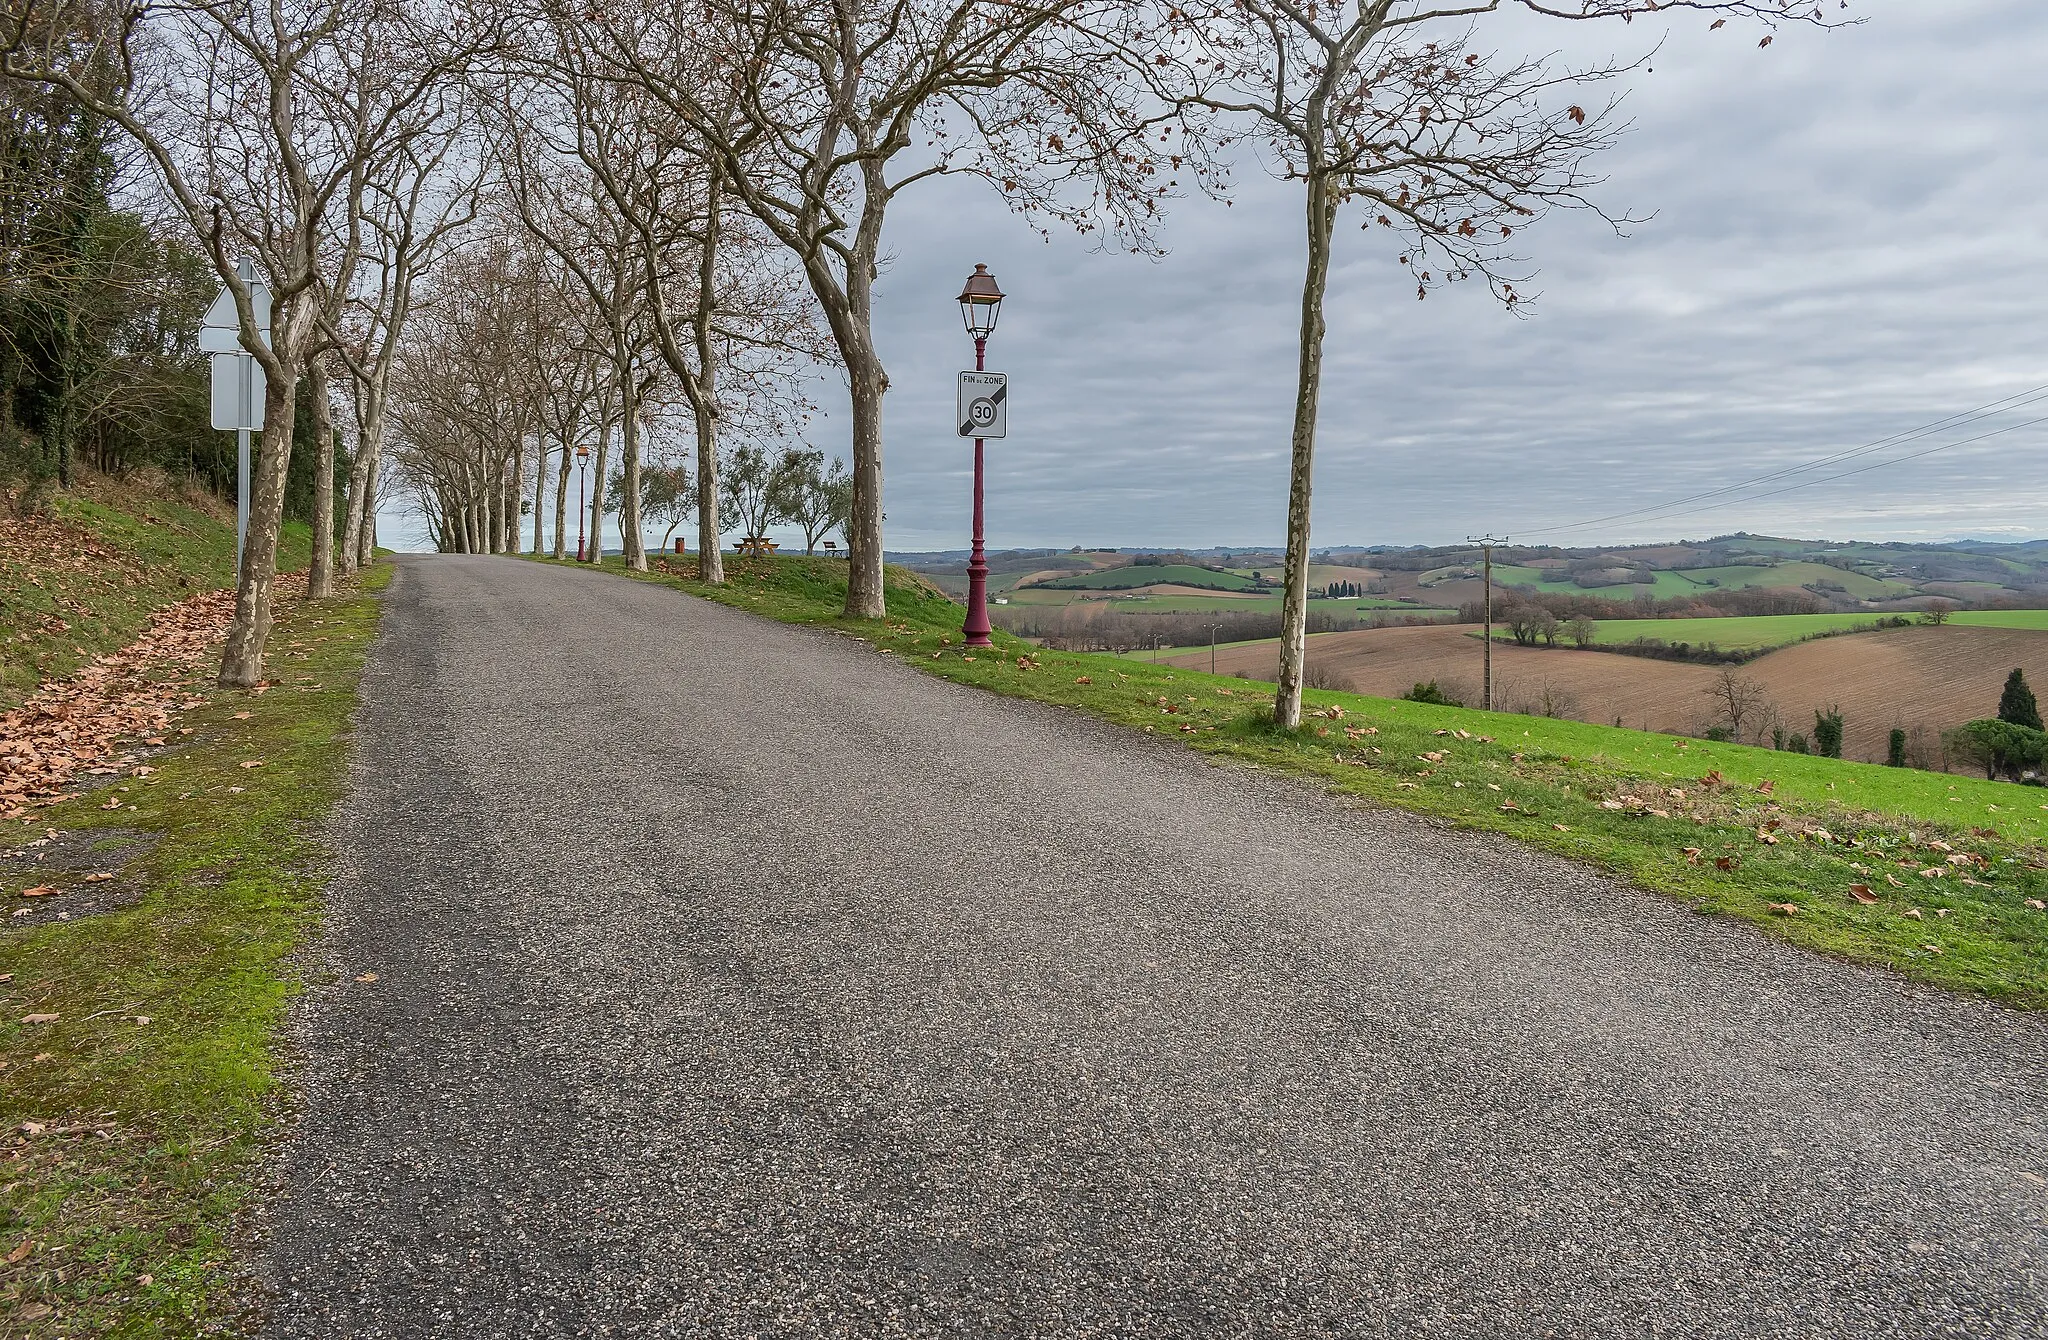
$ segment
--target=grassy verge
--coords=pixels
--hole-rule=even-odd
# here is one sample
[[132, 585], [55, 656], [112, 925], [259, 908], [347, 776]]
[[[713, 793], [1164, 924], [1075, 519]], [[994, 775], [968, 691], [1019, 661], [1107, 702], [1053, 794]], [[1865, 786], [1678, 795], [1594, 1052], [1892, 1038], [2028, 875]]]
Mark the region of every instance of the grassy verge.
[[[9, 849], [56, 831], [49, 848], [86, 854], [60, 871], [0, 862], [0, 891], [11, 906], [28, 883], [64, 887], [52, 904], [81, 908], [73, 920], [0, 933], [0, 1160], [0, 1332], [10, 1336], [159, 1336], [204, 1333], [225, 1324], [235, 1216], [247, 1202], [260, 1143], [275, 1117], [275, 1035], [297, 985], [289, 957], [314, 928], [324, 858], [318, 826], [340, 792], [359, 667], [377, 621], [377, 601], [361, 590], [331, 601], [293, 605], [271, 637], [272, 688], [242, 694], [193, 685], [208, 701], [183, 713], [167, 748], [139, 752], [124, 774], [0, 834]], [[389, 579], [388, 567], [364, 573], [365, 588]], [[112, 881], [87, 883], [85, 871], [112, 873]]]
[[1810, 950], [1892, 968], [1905, 976], [2028, 1008], [2048, 1005], [2048, 790], [1576, 723], [1309, 691], [1310, 724], [1291, 734], [1272, 727], [1267, 685], [1100, 655], [1043, 651], [999, 633], [995, 651], [965, 652], [958, 632], [961, 610], [912, 574], [891, 569], [887, 621], [843, 620], [844, 565], [835, 561], [775, 558], [733, 565], [729, 585], [713, 589], [691, 579], [694, 564], [646, 577], [773, 619], [839, 628], [932, 674], [997, 692], [1070, 707], [1213, 754], [1310, 778], [1339, 793], [1440, 817], [1461, 827], [1500, 832], [1603, 869], [1710, 914], [1741, 919]]
[[[17, 705], [43, 680], [67, 677], [88, 660], [133, 642], [156, 610], [199, 592], [233, 584], [235, 529], [232, 513], [98, 479], [74, 491], [56, 495], [44, 515], [0, 521], [0, 647], [0, 711]], [[302, 524], [290, 523], [285, 529], [279, 563], [287, 571], [304, 567], [310, 559], [310, 530]]]

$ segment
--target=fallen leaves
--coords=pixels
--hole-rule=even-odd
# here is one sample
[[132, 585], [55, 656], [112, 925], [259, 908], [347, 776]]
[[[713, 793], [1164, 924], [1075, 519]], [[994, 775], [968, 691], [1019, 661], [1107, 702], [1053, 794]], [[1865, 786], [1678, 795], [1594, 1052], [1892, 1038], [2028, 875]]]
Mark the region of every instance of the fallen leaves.
[[[173, 713], [196, 705], [167, 672], [196, 667], [212, 656], [233, 612], [234, 593], [226, 590], [201, 594], [159, 611], [138, 640], [116, 652], [97, 658], [69, 678], [44, 685], [20, 707], [0, 716], [0, 812], [11, 814], [23, 804], [48, 803], [65, 795], [74, 775], [116, 757], [120, 740], [142, 738], [161, 744]], [[101, 808], [119, 808], [118, 801]]]
[[21, 890], [19, 896], [26, 898], [40, 898], [52, 896], [62, 892], [58, 887], [47, 885], [40, 885]]
[[378, 980], [378, 975], [373, 972], [366, 972], [357, 976], [353, 979], [359, 983], [372, 983]]
[[1774, 913], [1781, 916], [1793, 916], [1798, 914], [1800, 909], [1797, 904], [1786, 902], [1784, 903], [1769, 903], [1768, 907]]
[[1879, 896], [1875, 894], [1867, 884], [1856, 883], [1848, 886], [1849, 895], [1858, 903], [1864, 905], [1874, 905], [1881, 901]]
[[58, 1021], [62, 1015], [56, 1013], [31, 1013], [21, 1018], [20, 1022], [25, 1025], [36, 1025], [52, 1023]]

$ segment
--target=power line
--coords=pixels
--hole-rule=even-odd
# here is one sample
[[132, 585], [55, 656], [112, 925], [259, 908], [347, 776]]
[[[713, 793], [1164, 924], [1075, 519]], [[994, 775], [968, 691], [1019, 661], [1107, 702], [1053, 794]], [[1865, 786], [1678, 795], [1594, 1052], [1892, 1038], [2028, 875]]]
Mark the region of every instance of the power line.
[[[1942, 431], [1951, 431], [2015, 409], [2028, 408], [2048, 398], [2048, 384], [2042, 384], [1910, 430], [1905, 430], [1870, 443], [1731, 484], [1606, 516], [1525, 531], [1524, 535], [1551, 534], [1624, 520], [1641, 519], [1861, 457], [1892, 447], [1906, 445]], [[1962, 441], [1952, 442], [1843, 473], [1796, 484], [1751, 498], [1733, 499], [1710, 510], [1740, 502], [1752, 501], [1918, 458], [1940, 451], [1976, 442], [2043, 421], [2037, 419]]]

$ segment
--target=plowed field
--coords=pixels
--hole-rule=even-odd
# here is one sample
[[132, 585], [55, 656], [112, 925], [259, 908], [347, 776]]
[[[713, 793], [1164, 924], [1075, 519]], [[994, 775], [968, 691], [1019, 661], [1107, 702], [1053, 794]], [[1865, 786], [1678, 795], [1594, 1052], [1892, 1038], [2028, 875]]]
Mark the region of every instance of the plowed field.
[[[1785, 648], [1738, 667], [1738, 673], [1764, 684], [1789, 731], [1810, 732], [1815, 708], [1838, 703], [1845, 717], [1845, 757], [1882, 762], [1892, 727], [1925, 728], [1931, 737], [1970, 719], [1994, 715], [2005, 676], [2017, 666], [2036, 684], [2048, 684], [2048, 631], [1950, 626], [1889, 629], [1816, 640]], [[1695, 735], [1715, 719], [1708, 692], [1720, 673], [1715, 668], [1600, 652], [1495, 645], [1495, 705], [1510, 710], [1541, 711], [1546, 693], [1557, 716]], [[1310, 638], [1310, 664], [1362, 693], [1397, 697], [1430, 678], [1474, 706], [1478, 703], [1482, 649], [1471, 625], [1329, 633]], [[1271, 680], [1276, 673], [1277, 651], [1271, 642], [1220, 651], [1217, 670]], [[1178, 664], [1207, 668], [1208, 652], [1175, 660]]]

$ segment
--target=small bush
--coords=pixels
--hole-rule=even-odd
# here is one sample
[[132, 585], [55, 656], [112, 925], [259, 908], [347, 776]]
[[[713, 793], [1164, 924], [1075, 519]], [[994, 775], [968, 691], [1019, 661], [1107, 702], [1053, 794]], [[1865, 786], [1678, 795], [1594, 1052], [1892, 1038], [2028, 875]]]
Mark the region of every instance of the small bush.
[[1408, 694], [1404, 695], [1404, 699], [1411, 702], [1458, 707], [1466, 706], [1463, 702], [1445, 693], [1435, 679], [1425, 683], [1416, 683]]
[[2048, 732], [1998, 719], [1985, 719], [1967, 723], [1944, 735], [1943, 740], [1953, 758], [1983, 768], [1988, 780], [2003, 775], [2014, 782], [2024, 780], [2025, 775], [2038, 771], [2048, 762]]
[[1886, 766], [1895, 767], [1904, 767], [1906, 763], [1907, 732], [1902, 728], [1894, 727], [1889, 734]]
[[1824, 712], [1816, 709], [1813, 737], [1814, 752], [1820, 756], [1837, 759], [1842, 758], [1843, 720], [1839, 707], [1831, 707]]
[[1808, 741], [1806, 735], [1794, 733], [1786, 742], [1785, 747], [1786, 752], [1804, 755], [1809, 753]]

